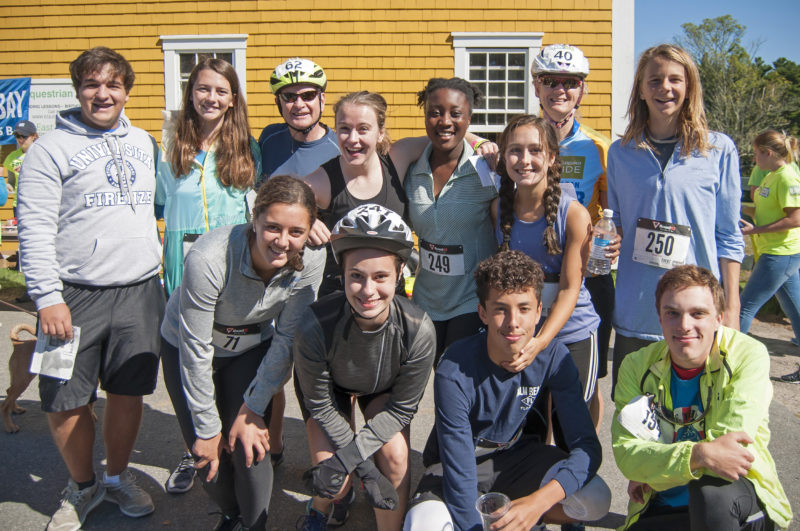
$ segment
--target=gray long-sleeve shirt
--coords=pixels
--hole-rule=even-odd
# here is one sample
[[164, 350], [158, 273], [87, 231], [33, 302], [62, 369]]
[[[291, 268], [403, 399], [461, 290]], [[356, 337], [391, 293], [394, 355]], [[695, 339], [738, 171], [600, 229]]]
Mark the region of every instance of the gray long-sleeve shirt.
[[248, 240], [249, 224], [217, 228], [198, 239], [187, 254], [182, 285], [170, 296], [161, 330], [162, 338], [179, 349], [183, 387], [192, 416], [197, 437], [208, 439], [221, 431], [221, 424], [215, 402], [212, 375], [213, 356], [230, 357], [242, 354], [229, 342], [213, 341], [213, 329], [238, 328], [253, 325], [260, 327], [260, 343], [272, 337], [272, 343], [244, 396], [245, 405], [256, 413], [263, 414], [271, 398], [286, 382], [291, 369], [291, 346], [295, 328], [304, 311], [314, 300], [321, 280], [325, 262], [325, 250], [305, 248], [303, 256], [304, 269], [300, 272], [285, 266], [268, 282], [264, 282], [253, 269]]
[[[435, 330], [432, 322], [425, 312], [405, 298], [395, 297], [391, 303], [389, 317], [382, 327], [372, 332], [362, 331], [354, 321], [351, 308], [342, 292], [321, 299], [306, 311], [297, 329], [293, 349], [297, 377], [304, 396], [305, 406], [335, 447], [340, 448], [350, 443], [354, 436], [362, 459], [366, 459], [410, 423], [416, 411], [430, 375], [435, 353]], [[332, 394], [335, 388], [355, 395], [389, 393], [389, 398], [383, 409], [371, 419], [354, 435], [349, 422], [336, 407]], [[324, 327], [329, 327], [330, 349], [326, 345]]]

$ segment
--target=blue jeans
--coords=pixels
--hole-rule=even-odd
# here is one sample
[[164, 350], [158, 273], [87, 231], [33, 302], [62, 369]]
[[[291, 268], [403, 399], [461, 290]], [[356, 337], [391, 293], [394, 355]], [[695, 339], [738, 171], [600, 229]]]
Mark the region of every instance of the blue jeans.
[[772, 296], [776, 295], [782, 309], [789, 319], [796, 337], [800, 338], [800, 282], [800, 254], [792, 255], [779, 255], [761, 254], [741, 295], [740, 328], [742, 332], [747, 333], [754, 317], [758, 311]]

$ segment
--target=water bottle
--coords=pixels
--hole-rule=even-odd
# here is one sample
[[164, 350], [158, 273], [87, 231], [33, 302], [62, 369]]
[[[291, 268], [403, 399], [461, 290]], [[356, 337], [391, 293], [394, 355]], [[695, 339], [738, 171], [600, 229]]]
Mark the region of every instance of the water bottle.
[[606, 248], [613, 241], [617, 234], [616, 227], [612, 219], [613, 214], [613, 210], [604, 208], [602, 218], [594, 229], [590, 250], [590, 254], [587, 266], [588, 273], [595, 275], [604, 275], [609, 274], [611, 267], [611, 260], [605, 256]]

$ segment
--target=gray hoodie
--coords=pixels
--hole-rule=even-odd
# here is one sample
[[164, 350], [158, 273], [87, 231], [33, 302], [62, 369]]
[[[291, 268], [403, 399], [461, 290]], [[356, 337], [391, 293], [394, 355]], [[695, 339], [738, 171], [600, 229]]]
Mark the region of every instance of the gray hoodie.
[[56, 119], [56, 129], [44, 135], [30, 147], [20, 173], [18, 208], [21, 255], [29, 293], [39, 309], [62, 303], [62, 281], [93, 286], [126, 286], [149, 278], [159, 273], [161, 250], [153, 208], [157, 145], [149, 133], [130, 125], [128, 118], [121, 114], [118, 128], [112, 131], [95, 130], [80, 121], [80, 107], [61, 111]]

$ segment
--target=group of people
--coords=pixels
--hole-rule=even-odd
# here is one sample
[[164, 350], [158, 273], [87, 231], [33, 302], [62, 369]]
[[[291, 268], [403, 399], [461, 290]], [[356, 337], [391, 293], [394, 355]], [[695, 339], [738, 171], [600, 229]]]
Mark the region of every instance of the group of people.
[[[312, 497], [296, 526], [309, 531], [344, 524], [359, 480], [381, 530], [482, 529], [475, 501], [482, 492], [501, 491], [513, 500], [491, 529], [527, 530], [553, 522], [573, 530], [608, 513], [612, 494], [597, 473], [602, 455], [597, 433], [604, 406], [596, 383], [606, 372], [611, 327], [616, 329], [612, 370], [615, 409], [612, 437], [615, 459], [630, 483], [627, 529], [770, 529], [787, 527], [792, 513], [768, 451], [769, 359], [763, 345], [739, 332], [739, 266], [745, 253], [742, 233], [765, 233], [763, 275], [785, 275], [766, 286], [757, 268], [742, 297], [742, 328], [772, 287], [796, 305], [795, 227], [800, 227], [800, 177], [791, 167], [797, 144], [775, 132], [756, 142], [757, 163], [769, 172], [758, 187], [753, 226], [741, 221], [737, 148], [724, 134], [707, 131], [697, 67], [686, 52], [672, 44], [650, 48], [640, 58], [630, 99], [629, 127], [614, 145], [577, 120], [590, 63], [574, 45], [549, 45], [534, 59], [531, 74], [543, 115], [512, 117], [496, 144], [467, 132], [481, 94], [463, 78], [432, 78], [418, 94], [427, 136], [390, 141], [386, 125], [387, 103], [377, 92], [347, 93], [334, 106], [334, 128], [321, 123], [328, 81], [323, 68], [308, 59], [289, 59], [275, 68], [269, 83], [284, 122], [265, 127], [258, 141], [251, 137], [245, 101], [233, 66], [216, 58], [201, 59], [190, 75], [178, 115], [168, 125], [161, 147], [122, 113], [136, 76], [123, 56], [103, 46], [83, 52], [69, 67], [80, 106], [58, 114], [56, 128], [31, 145], [20, 171], [19, 214], [23, 268], [43, 334], [78, 347], [71, 378], [40, 377], [41, 403], [71, 478], [47, 529], [76, 530], [103, 499], [116, 503], [127, 517], [150, 515], [155, 507], [127, 467], [142, 417], [142, 397], [155, 389], [159, 360], [186, 448], [166, 490], [185, 493], [193, 484], [195, 469], [222, 515], [216, 529], [265, 529], [273, 485], [273, 469], [283, 461], [284, 385], [291, 377], [305, 424], [312, 466], [302, 477]], [[425, 472], [413, 494], [409, 470], [411, 422], [433, 371], [436, 421], [423, 453]], [[608, 259], [620, 261], [615, 284], [611, 274], [585, 277], [594, 222], [610, 207], [620, 234], [605, 247]], [[95, 400], [98, 379], [107, 399], [102, 429], [108, 463], [102, 478], [95, 477], [92, 450], [95, 426], [87, 405]], [[403, 273], [416, 276], [411, 301], [405, 295]], [[162, 254], [155, 218], [166, 222]], [[357, 428], [352, 410], [357, 402], [366, 423]], [[498, 177], [480, 168], [482, 156]]]

